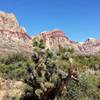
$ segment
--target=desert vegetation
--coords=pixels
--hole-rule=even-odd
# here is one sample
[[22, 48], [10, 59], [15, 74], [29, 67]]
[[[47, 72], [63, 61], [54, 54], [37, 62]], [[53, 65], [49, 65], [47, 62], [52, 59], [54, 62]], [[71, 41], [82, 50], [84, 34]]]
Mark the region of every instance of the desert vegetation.
[[18, 99], [25, 100], [100, 100], [100, 78], [99, 74], [100, 68], [100, 55], [87, 55], [89, 56], [81, 55], [76, 55], [74, 54], [74, 50], [72, 47], [64, 48], [60, 46], [59, 47], [59, 52], [54, 53], [54, 52], [46, 47], [45, 46], [45, 41], [42, 40], [44, 39], [39, 38], [35, 38], [33, 41], [33, 53], [31, 57], [26, 57], [20, 54], [15, 54], [11, 56], [9, 56], [5, 58], [1, 58], [0, 61], [0, 77], [3, 77], [4, 79], [19, 80], [26, 84], [24, 90], [24, 91], [21, 96], [22, 97], [13, 97], [12, 100], [20, 100]]

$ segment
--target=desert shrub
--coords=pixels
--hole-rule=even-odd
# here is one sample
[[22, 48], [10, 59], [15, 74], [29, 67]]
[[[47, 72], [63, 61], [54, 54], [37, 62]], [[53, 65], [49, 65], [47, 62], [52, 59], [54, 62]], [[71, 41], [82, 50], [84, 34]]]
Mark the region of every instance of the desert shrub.
[[89, 66], [89, 68], [94, 70], [97, 71], [95, 70], [100, 70], [100, 62], [92, 62]]
[[29, 59], [21, 54], [12, 54], [14, 55], [10, 55], [6, 58], [5, 63], [6, 65], [19, 62], [20, 61], [27, 61], [25, 60]]
[[12, 78], [10, 79], [15, 78], [17, 79], [22, 77], [20, 76], [23, 76], [25, 73], [25, 67], [21, 66], [18, 66], [14, 64], [10, 64], [8, 65], [0, 66], [0, 73], [1, 73], [3, 77]]
[[87, 70], [89, 68], [93, 70], [100, 70], [100, 55], [87, 55], [89, 56], [83, 55], [74, 55], [73, 57], [74, 61], [74, 65], [77, 65], [80, 69], [85, 70], [83, 69]]
[[20, 100], [20, 97], [18, 96], [13, 96], [15, 97], [11, 97], [11, 100]]
[[66, 90], [65, 91], [64, 95], [62, 96], [62, 100], [80, 100], [77, 98], [81, 98], [79, 97], [83, 94], [82, 93], [79, 87], [76, 83], [71, 81], [69, 85], [68, 85]]
[[[45, 92], [48, 88], [49, 87], [53, 87], [54, 85], [54, 89], [57, 88], [53, 94], [57, 94], [58, 93], [57, 89], [60, 87], [59, 83], [63, 80], [62, 77], [66, 77], [67, 73], [66, 71], [71, 67], [72, 68], [77, 68], [81, 70], [90, 68], [94, 70], [96, 70], [100, 69], [100, 57], [99, 55], [93, 56], [79, 56], [72, 54], [74, 53], [74, 49], [70, 47], [68, 48], [62, 48], [61, 46], [59, 52], [55, 53], [54, 53], [49, 49], [45, 48], [45, 41], [44, 41], [41, 39], [36, 38], [33, 42], [34, 52], [33, 50], [32, 58], [28, 58], [23, 56], [19, 54], [17, 55], [13, 55], [6, 58], [0, 59], [0, 76], [1, 76], [13, 79], [18, 79], [16, 80], [22, 79], [25, 81], [25, 83], [29, 83], [26, 88], [25, 90], [25, 94], [22, 94], [27, 98], [29, 94], [33, 99], [34, 95], [33, 94], [38, 95], [36, 96], [39, 97], [41, 93], [45, 93]], [[100, 83], [98, 76], [89, 75], [85, 75], [81, 73], [80, 72], [79, 80], [79, 84], [75, 84], [77, 83], [73, 81], [70, 81], [70, 82], [63, 91], [65, 92], [63, 93], [65, 94], [61, 95], [61, 100], [100, 100], [100, 95], [99, 97], [100, 91], [100, 90], [98, 87], [98, 86]], [[12, 99], [17, 100], [16, 96]], [[23, 79], [27, 79], [28, 80], [25, 80]], [[59, 87], [56, 86], [59, 85]], [[28, 73], [27, 71], [28, 69]]]
[[80, 80], [81, 82], [81, 90], [85, 96], [87, 96], [89, 99], [94, 100], [99, 100], [100, 98], [100, 96], [97, 94], [100, 94], [100, 91], [97, 87], [97, 86], [100, 82], [99, 77], [100, 79], [100, 77], [95, 76], [90, 74], [91, 75], [85, 75], [81, 76]]
[[32, 66], [32, 68], [34, 68], [34, 64], [31, 59], [32, 58], [25, 57], [21, 55], [17, 54], [19, 55], [13, 55], [6, 58], [1, 59], [0, 62], [0, 75], [3, 77], [9, 78], [14, 79], [12, 78], [17, 79], [21, 79], [25, 77], [26, 75], [27, 77], [27, 75], [26, 71], [27, 67]]
[[79, 84], [77, 84], [74, 82], [70, 82], [66, 90], [65, 89], [65, 93], [63, 97], [62, 96], [62, 100], [100, 100], [100, 94], [99, 96], [100, 92], [100, 88], [99, 90], [98, 87], [97, 87], [100, 82], [99, 78], [100, 78], [100, 77], [95, 77], [97, 76], [91, 75], [86, 75], [84, 74], [80, 76], [79, 79], [80, 80]]

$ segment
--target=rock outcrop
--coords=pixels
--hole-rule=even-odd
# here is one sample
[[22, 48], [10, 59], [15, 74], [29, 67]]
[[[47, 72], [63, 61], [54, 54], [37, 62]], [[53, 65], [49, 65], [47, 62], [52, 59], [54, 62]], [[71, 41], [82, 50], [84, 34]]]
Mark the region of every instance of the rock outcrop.
[[0, 54], [11, 53], [24, 52], [22, 53], [26, 52], [30, 53], [32, 48], [32, 47], [31, 43], [30, 45], [31, 37], [29, 37], [26, 33], [25, 28], [22, 27], [21, 29], [17, 21], [15, 16], [13, 14], [2, 12], [0, 12]]
[[82, 43], [78, 43], [74, 41], [72, 41], [67, 37], [65, 35], [63, 31], [57, 29], [52, 31], [46, 32], [41, 32], [40, 35], [46, 42], [46, 46], [51, 49], [55, 52], [58, 51], [60, 45], [61, 46], [65, 48], [69, 46], [71, 46], [75, 49], [75, 53], [78, 54], [84, 55], [82, 54], [86, 55], [95, 54], [100, 54], [100, 40], [95, 40], [97, 39], [91, 38], [87, 39], [86, 41]]
[[8, 79], [4, 79], [0, 77], [0, 100], [12, 100], [16, 98], [14, 97], [20, 97], [24, 90], [25, 84], [20, 81], [12, 80]]
[[100, 40], [97, 40], [93, 38], [90, 38], [88, 39], [84, 42], [82, 44], [78, 44], [80, 54], [87, 54], [85, 55], [89, 54], [93, 54], [91, 55], [96, 54], [100, 54]]
[[[32, 38], [29, 36], [27, 34], [24, 27], [20, 27], [14, 14], [10, 13], [0, 12], [0, 54], [1, 54], [5, 55], [3, 54], [21, 53], [32, 54]], [[38, 37], [39, 36], [42, 37], [45, 41], [46, 42], [46, 46], [51, 49], [55, 52], [57, 52], [59, 48], [59, 46], [61, 46], [65, 48], [69, 46], [72, 46], [75, 50], [77, 54], [96, 54], [100, 53], [100, 40], [97, 40], [93, 38], [90, 38], [86, 41], [82, 43], [76, 43], [75, 41], [71, 41], [68, 37], [65, 36], [64, 32], [58, 29], [55, 29], [55, 30], [47, 32], [43, 32], [39, 33]]]
[[52, 49], [55, 53], [57, 50], [58, 52], [59, 46], [66, 47], [66, 44], [69, 44], [69, 40], [65, 35], [63, 31], [56, 29], [55, 30], [47, 32], [41, 32], [40, 35], [46, 42], [46, 46], [50, 49]]

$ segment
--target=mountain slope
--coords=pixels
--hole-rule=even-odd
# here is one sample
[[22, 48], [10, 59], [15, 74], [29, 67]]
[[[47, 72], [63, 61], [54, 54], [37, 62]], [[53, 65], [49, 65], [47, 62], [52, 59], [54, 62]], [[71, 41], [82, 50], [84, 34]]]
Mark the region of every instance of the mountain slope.
[[82, 43], [78, 43], [74, 41], [72, 41], [67, 37], [65, 35], [63, 31], [57, 29], [49, 32], [41, 32], [40, 35], [46, 42], [47, 47], [51, 49], [56, 52], [59, 48], [59, 45], [65, 48], [69, 47], [67, 46], [71, 46], [75, 49], [75, 53], [78, 54], [82, 54], [86, 55], [91, 54], [100, 54], [100, 40], [95, 40], [97, 39], [91, 38], [87, 39], [86, 41]]
[[[24, 27], [20, 27], [14, 14], [10, 13], [0, 12], [0, 54], [4, 55], [5, 54], [19, 53], [32, 54], [32, 38], [29, 36], [27, 34]], [[93, 38], [89, 38], [89, 39], [82, 43], [78, 43], [74, 41], [72, 41], [67, 37], [65, 36], [64, 32], [58, 29], [55, 29], [55, 30], [44, 32], [39, 33], [38, 36], [43, 38], [45, 40], [46, 44], [46, 46], [55, 52], [57, 52], [59, 50], [59, 46], [61, 46], [65, 48], [69, 46], [71, 46], [75, 49], [75, 53], [78, 54], [82, 54], [86, 55], [91, 54], [100, 54], [100, 40], [97, 40]], [[36, 37], [35, 35], [34, 37]]]
[[30, 43], [31, 39], [31, 37], [29, 37], [26, 33], [24, 28], [20, 28], [15, 16], [12, 14], [1, 12], [0, 13], [0, 54], [9, 53], [24, 52], [22, 51], [27, 52], [31, 53], [30, 52], [32, 47]]

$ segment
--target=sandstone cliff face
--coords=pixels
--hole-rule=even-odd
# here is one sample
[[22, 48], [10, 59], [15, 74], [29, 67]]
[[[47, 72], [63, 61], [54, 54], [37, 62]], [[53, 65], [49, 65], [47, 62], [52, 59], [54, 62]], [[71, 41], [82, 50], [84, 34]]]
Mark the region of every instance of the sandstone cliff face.
[[66, 44], [69, 44], [69, 39], [65, 36], [63, 31], [56, 29], [55, 30], [48, 32], [41, 32], [40, 35], [46, 42], [46, 46], [50, 49], [51, 49], [55, 52], [58, 51], [59, 47], [59, 46], [66, 47]]
[[79, 49], [79, 52], [82, 54], [100, 54], [100, 40], [97, 40], [93, 38], [91, 38], [87, 39], [84, 43], [78, 45]]
[[[7, 13], [3, 12], [0, 12], [0, 54], [10, 54], [19, 52], [20, 53], [32, 54], [32, 38], [26, 34], [25, 28], [19, 26], [19, 25], [15, 16], [14, 15], [14, 14]], [[55, 29], [55, 30], [47, 32], [41, 32], [38, 36], [42, 37], [45, 41], [46, 42], [46, 46], [55, 52], [57, 52], [59, 48], [60, 44], [61, 46], [67, 48], [65, 47], [72, 46], [74, 48], [76, 53], [79, 54], [94, 54], [99, 53], [100, 55], [100, 40], [98, 40], [91, 38], [86, 41], [82, 43], [77, 43], [74, 41], [69, 40], [68, 37], [65, 36], [64, 32], [58, 29]]]
[[26, 33], [24, 28], [20, 28], [15, 16], [12, 14], [1, 12], [0, 13], [0, 54], [9, 53], [15, 52], [14, 53], [23, 51], [31, 53], [30, 52], [32, 47], [30, 43], [29, 42], [31, 41], [31, 37], [29, 37]]
[[100, 41], [95, 39], [91, 38], [82, 43], [77, 43], [74, 41], [69, 40], [68, 37], [66, 37], [63, 31], [57, 29], [49, 32], [42, 32], [41, 31], [40, 36], [42, 36], [42, 37], [46, 42], [46, 46], [56, 52], [57, 50], [58, 52], [59, 46], [60, 44], [61, 46], [67, 48], [65, 47], [71, 46], [75, 49], [75, 53], [78, 54], [90, 55], [91, 54], [100, 54]]

